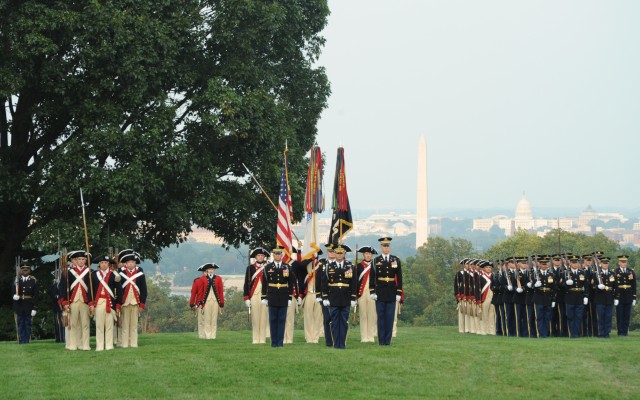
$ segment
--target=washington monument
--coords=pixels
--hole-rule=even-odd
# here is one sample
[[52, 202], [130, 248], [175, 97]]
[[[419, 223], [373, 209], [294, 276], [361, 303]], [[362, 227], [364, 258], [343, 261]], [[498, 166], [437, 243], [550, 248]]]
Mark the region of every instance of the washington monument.
[[428, 217], [427, 194], [427, 159], [426, 143], [423, 135], [419, 139], [418, 152], [417, 188], [416, 231], [416, 249], [420, 247], [428, 241]]

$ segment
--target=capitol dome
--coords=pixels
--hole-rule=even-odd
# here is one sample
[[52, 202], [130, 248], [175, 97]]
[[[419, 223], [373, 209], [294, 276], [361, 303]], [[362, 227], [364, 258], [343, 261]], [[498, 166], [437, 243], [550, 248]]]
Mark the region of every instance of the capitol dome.
[[529, 202], [523, 193], [521, 200], [517, 204], [515, 216], [515, 221], [516, 229], [520, 228], [529, 229], [533, 228], [533, 215], [531, 206]]

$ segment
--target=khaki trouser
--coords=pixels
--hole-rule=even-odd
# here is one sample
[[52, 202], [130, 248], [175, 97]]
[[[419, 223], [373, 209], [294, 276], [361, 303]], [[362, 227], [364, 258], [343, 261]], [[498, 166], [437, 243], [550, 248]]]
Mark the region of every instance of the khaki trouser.
[[491, 289], [489, 289], [485, 301], [481, 305], [482, 312], [481, 317], [481, 328], [480, 335], [495, 335], [496, 321], [495, 307], [491, 304], [493, 293]]
[[251, 304], [251, 313], [252, 335], [252, 344], [262, 344], [266, 343], [266, 339], [269, 328], [268, 307], [261, 303], [261, 290], [262, 284], [260, 281], [257, 285], [253, 295], [250, 300]]
[[198, 306], [194, 309], [196, 310], [197, 320], [198, 338], [203, 339], [205, 338], [204, 327], [204, 313], [203, 309], [199, 306]]
[[400, 307], [400, 303], [398, 302], [396, 302], [395, 313], [393, 326], [392, 331], [392, 337], [396, 337], [397, 335], [397, 326], [398, 318]]
[[112, 309], [108, 314], [106, 310], [107, 300], [103, 298], [100, 298], [95, 308], [96, 338], [96, 351], [109, 350], [113, 349], [113, 336], [114, 314], [117, 310]]
[[463, 302], [461, 300], [458, 304], [457, 308], [458, 318], [458, 325], [459, 333], [465, 333], [465, 319]]
[[90, 307], [82, 300], [82, 296], [79, 289], [74, 300], [70, 305], [69, 324], [69, 333], [68, 350], [90, 350]]
[[122, 329], [122, 334], [121, 345], [123, 348], [134, 347], [138, 347], [138, 328], [139, 308], [139, 304], [130, 304], [121, 307]]
[[203, 320], [204, 318], [204, 339], [215, 339], [217, 332], [217, 320], [219, 309], [220, 309], [217, 301], [212, 289], [210, 289], [203, 309], [204, 311]]
[[285, 331], [283, 343], [286, 344], [292, 344], [294, 336], [295, 320], [297, 303], [296, 299], [291, 299], [291, 305], [287, 309], [287, 313], [285, 325]]
[[[363, 295], [358, 300], [358, 309], [360, 326], [361, 342], [374, 342], [374, 339], [377, 334], [377, 314], [375, 301], [371, 299], [369, 295], [368, 284], [367, 282], [363, 291]], [[394, 320], [394, 333], [396, 329]]]
[[473, 319], [472, 315], [471, 315], [474, 309], [474, 304], [470, 301], [465, 301], [465, 310], [466, 308], [465, 317], [465, 332], [470, 333], [475, 333], [475, 324], [473, 323]]
[[480, 334], [482, 333], [480, 319], [480, 314], [482, 310], [480, 305], [476, 304], [474, 304], [474, 306], [476, 310], [476, 315], [474, 318], [475, 328], [475, 332], [476, 334]]
[[323, 330], [323, 326], [322, 305], [317, 302], [315, 293], [307, 293], [303, 301], [304, 321], [304, 327], [305, 339], [307, 343], [318, 343], [320, 335]]

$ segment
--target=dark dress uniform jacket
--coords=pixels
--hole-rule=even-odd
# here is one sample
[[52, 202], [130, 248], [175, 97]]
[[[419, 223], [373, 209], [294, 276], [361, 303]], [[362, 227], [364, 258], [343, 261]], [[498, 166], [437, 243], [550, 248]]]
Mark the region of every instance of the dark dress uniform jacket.
[[327, 266], [327, 270], [322, 279], [322, 285], [323, 299], [328, 299], [331, 307], [344, 307], [349, 306], [351, 301], [356, 299], [357, 287], [357, 279], [355, 269], [353, 265], [350, 261], [344, 260], [342, 263], [342, 267], [338, 267], [338, 263], [334, 261]]
[[533, 297], [534, 304], [545, 306], [551, 306], [551, 303], [555, 301], [557, 284], [557, 281], [554, 273], [547, 269], [546, 275], [541, 270], [538, 274], [538, 278], [542, 285], [539, 287], [535, 287], [536, 281], [533, 281], [534, 292]]
[[[567, 275], [562, 275], [560, 282], [561, 287], [564, 289], [565, 297], [565, 303], [567, 304], [576, 305], [583, 304], [583, 299], [589, 295], [589, 282], [584, 272], [578, 270], [574, 274], [569, 268]], [[569, 279], [573, 280], [573, 285], [567, 285], [566, 282]]]
[[636, 291], [636, 279], [635, 272], [627, 267], [626, 269], [626, 273], [622, 273], [622, 268], [617, 268], [615, 272], [616, 279], [617, 283], [617, 290], [615, 298], [619, 300], [623, 304], [629, 304], [637, 298]]
[[497, 272], [492, 274], [491, 279], [491, 289], [493, 292], [492, 304], [497, 305], [503, 305], [503, 289], [500, 281], [502, 274], [501, 272]]
[[402, 272], [400, 259], [393, 255], [389, 255], [389, 261], [385, 261], [383, 256], [379, 254], [373, 261], [373, 267], [370, 276], [370, 293], [375, 293], [377, 296], [377, 301], [388, 302], [396, 302], [396, 296], [402, 296]]
[[262, 286], [262, 299], [267, 299], [269, 306], [280, 307], [288, 306], [288, 300], [290, 300], [294, 293], [295, 279], [295, 275], [293, 274], [289, 265], [282, 262], [280, 268], [277, 268], [275, 263], [271, 262], [264, 268], [265, 280]]
[[[34, 276], [28, 274], [26, 281], [23, 281], [22, 276], [19, 277], [18, 282], [18, 290], [17, 294], [19, 295], [20, 299], [16, 301], [13, 301], [13, 309], [15, 313], [29, 313], [33, 310], [37, 309], [37, 307], [39, 296], [39, 287], [38, 282]], [[12, 295], [16, 293], [15, 280], [12, 286]]]
[[[114, 296], [111, 296], [107, 291], [107, 295], [111, 298], [111, 303], [110, 308], [115, 309], [117, 304], [122, 304], [122, 297], [121, 299], [122, 292], [120, 282], [115, 282], [115, 275], [119, 273], [116, 271], [112, 271], [108, 278], [105, 282], [107, 284]], [[98, 271], [93, 271], [93, 298], [97, 304], [98, 289], [101, 287], [100, 281], [98, 277]]]
[[[591, 282], [591, 287], [593, 295], [593, 300], [595, 304], [613, 305], [614, 299], [617, 287], [616, 279], [613, 271], [609, 271], [605, 274], [603, 269], [600, 274], [596, 273], [592, 275]], [[600, 282], [605, 285], [605, 289], [597, 289]], [[599, 274], [600, 279], [597, 278]]]
[[[68, 268], [65, 273], [61, 274], [61, 278], [59, 288], [59, 298], [62, 305], [67, 305], [71, 300], [75, 287], [72, 289], [74, 283], [78, 278], [72, 274], [72, 269], [78, 273], [78, 270], [74, 268]], [[93, 294], [90, 289], [95, 282], [92, 282], [92, 272], [89, 268], [89, 272], [86, 273], [82, 279], [86, 286], [87, 300], [84, 302], [88, 304], [93, 301]], [[82, 285], [79, 282], [76, 286]], [[67, 294], [67, 289], [70, 291]], [[79, 288], [78, 290], [83, 290]]]

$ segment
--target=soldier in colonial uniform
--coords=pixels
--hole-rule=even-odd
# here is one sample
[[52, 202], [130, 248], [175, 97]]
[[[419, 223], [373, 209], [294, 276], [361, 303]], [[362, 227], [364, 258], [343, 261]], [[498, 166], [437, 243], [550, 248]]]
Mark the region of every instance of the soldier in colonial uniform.
[[190, 297], [189, 304], [191, 310], [196, 313], [197, 323], [198, 338], [203, 339], [205, 338], [204, 327], [204, 314], [202, 306], [203, 306], [204, 294], [206, 287], [203, 287], [204, 282], [201, 278], [207, 275], [205, 270], [203, 269], [206, 264], [201, 266], [196, 270], [202, 274], [193, 280]]
[[252, 334], [252, 344], [262, 344], [266, 343], [266, 336], [269, 322], [268, 317], [268, 309], [266, 305], [262, 304], [261, 299], [265, 276], [264, 269], [267, 264], [266, 259], [270, 257], [270, 253], [262, 247], [258, 247], [251, 252], [250, 257], [256, 261], [248, 266], [246, 270], [243, 290], [244, 300], [245, 304], [249, 310], [251, 316]]
[[479, 278], [479, 298], [478, 303], [481, 308], [480, 319], [480, 335], [496, 335], [496, 316], [494, 306], [492, 305], [493, 293], [491, 289], [491, 283], [493, 263], [483, 260], [478, 265], [480, 269]]
[[637, 298], [636, 285], [636, 278], [635, 273], [632, 269], [628, 268], [628, 261], [629, 257], [626, 255], [620, 255], [617, 257], [618, 267], [615, 272], [617, 288], [615, 299], [617, 326], [618, 336], [627, 336], [631, 317], [631, 309], [636, 303]]
[[327, 266], [326, 274], [322, 276], [322, 285], [323, 301], [324, 305], [330, 308], [331, 322], [331, 332], [333, 340], [333, 347], [337, 349], [345, 349], [348, 326], [349, 309], [356, 306], [357, 280], [355, 273], [355, 269], [350, 261], [344, 259], [347, 252], [352, 251], [347, 245], [339, 245], [334, 248], [336, 259]]
[[465, 262], [469, 259], [465, 258], [458, 263], [463, 268], [456, 272], [454, 279], [454, 293], [457, 305], [458, 325], [459, 333], [465, 333], [465, 327], [464, 304], [464, 276]]
[[591, 278], [591, 291], [593, 294], [593, 303], [595, 303], [597, 315], [598, 327], [597, 331], [600, 338], [609, 338], [612, 325], [613, 310], [614, 299], [617, 287], [615, 276], [609, 269], [609, 263], [610, 259], [604, 256], [600, 261], [601, 270], [594, 273]]
[[136, 265], [140, 263], [140, 257], [138, 253], [132, 252], [121, 257], [120, 261], [125, 267], [120, 272], [122, 280], [122, 302], [120, 306], [121, 310], [122, 326], [122, 333], [121, 346], [124, 348], [132, 347], [134, 348], [138, 347], [138, 321], [140, 313], [145, 309], [146, 304], [147, 292], [146, 277], [142, 269]]
[[220, 267], [214, 263], [206, 263], [201, 267], [206, 273], [201, 279], [200, 287], [204, 289], [202, 299], [202, 308], [204, 323], [204, 339], [215, 339], [217, 334], [217, 319], [219, 314], [224, 306], [224, 291], [222, 278], [214, 273]]
[[316, 275], [316, 288], [320, 288], [316, 295], [316, 301], [322, 305], [323, 322], [325, 342], [326, 346], [330, 347], [333, 346], [333, 342], [331, 334], [330, 322], [331, 320], [329, 308], [323, 304], [322, 282], [322, 276], [327, 274], [327, 266], [335, 260], [335, 253], [331, 244], [326, 244], [325, 246], [327, 250], [327, 258], [319, 259], [319, 265], [318, 272]]
[[269, 307], [269, 319], [271, 335], [271, 347], [283, 347], [287, 309], [291, 305], [294, 294], [294, 276], [291, 272], [290, 266], [282, 261], [284, 248], [278, 244], [272, 251], [273, 261], [266, 266], [264, 270], [265, 279], [262, 287], [261, 302]]
[[30, 275], [31, 267], [23, 264], [20, 268], [20, 276], [16, 278], [12, 290], [13, 294], [13, 310], [15, 314], [17, 326], [19, 344], [26, 344], [30, 343], [32, 324], [32, 318], [36, 315], [39, 296], [39, 287], [37, 279], [34, 276]]
[[371, 246], [364, 246], [357, 250], [362, 253], [364, 259], [356, 266], [357, 282], [357, 300], [360, 319], [360, 326], [361, 342], [367, 342], [374, 343], [377, 332], [377, 322], [376, 303], [370, 298], [369, 279], [373, 265], [372, 256], [379, 253]]
[[557, 285], [557, 281], [552, 271], [549, 270], [548, 259], [539, 259], [540, 270], [534, 278], [533, 287], [534, 289], [533, 300], [536, 309], [537, 335], [540, 339], [549, 337], [551, 324], [552, 312], [556, 305], [555, 298]]
[[585, 308], [588, 304], [589, 284], [587, 279], [583, 271], [579, 269], [579, 257], [575, 256], [570, 256], [569, 260], [571, 264], [571, 268], [563, 274], [559, 283], [560, 288], [564, 290], [567, 316], [569, 327], [570, 338], [579, 338], [582, 334], [582, 321]]
[[89, 305], [94, 307], [95, 313], [96, 339], [96, 351], [113, 350], [113, 330], [117, 305], [122, 300], [117, 297], [120, 292], [118, 289], [121, 278], [119, 274], [110, 270], [110, 264], [115, 264], [115, 260], [108, 256], [101, 256], [92, 261], [100, 267], [97, 271], [93, 271], [93, 302]]
[[59, 300], [64, 309], [69, 315], [69, 329], [66, 348], [69, 350], [90, 350], [90, 316], [94, 310], [90, 305], [93, 301], [93, 293], [89, 290], [92, 286], [92, 277], [91, 270], [86, 265], [88, 255], [84, 250], [71, 251], [67, 256], [72, 264], [65, 274], [62, 275], [60, 285]]
[[376, 303], [377, 316], [378, 320], [378, 340], [380, 345], [390, 345], [396, 305], [400, 301], [403, 287], [401, 263], [399, 258], [390, 254], [390, 243], [393, 238], [387, 237], [378, 239], [381, 246], [381, 254], [374, 259], [374, 264], [372, 272], [370, 275], [370, 295]]

